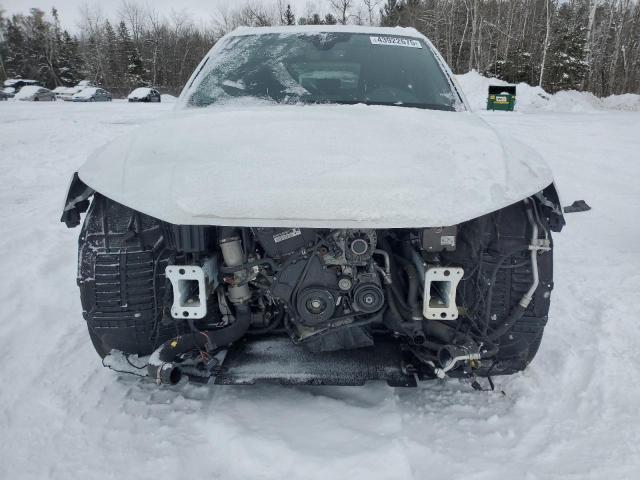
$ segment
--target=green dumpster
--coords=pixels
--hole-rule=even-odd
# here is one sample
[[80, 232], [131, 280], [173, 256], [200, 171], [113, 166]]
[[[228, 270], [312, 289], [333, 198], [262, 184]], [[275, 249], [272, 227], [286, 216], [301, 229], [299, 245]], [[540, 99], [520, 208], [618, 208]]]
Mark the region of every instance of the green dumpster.
[[506, 85], [504, 86], [489, 86], [489, 92], [487, 104], [487, 110], [496, 110], [513, 111], [516, 101], [516, 85]]

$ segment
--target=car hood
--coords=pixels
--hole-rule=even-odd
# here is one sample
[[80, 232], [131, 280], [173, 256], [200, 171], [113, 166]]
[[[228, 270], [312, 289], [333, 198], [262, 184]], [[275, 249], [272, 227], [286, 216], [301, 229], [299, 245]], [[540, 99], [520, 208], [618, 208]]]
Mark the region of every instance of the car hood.
[[445, 112], [401, 107], [328, 105], [294, 106], [253, 105], [216, 107], [175, 112], [173, 118], [146, 126], [99, 149], [78, 172], [81, 180], [105, 196], [151, 216], [176, 224], [335, 228], [400, 228], [453, 225], [505, 207], [541, 190], [553, 182], [551, 171], [536, 153], [513, 139], [503, 138], [477, 115], [466, 112]]

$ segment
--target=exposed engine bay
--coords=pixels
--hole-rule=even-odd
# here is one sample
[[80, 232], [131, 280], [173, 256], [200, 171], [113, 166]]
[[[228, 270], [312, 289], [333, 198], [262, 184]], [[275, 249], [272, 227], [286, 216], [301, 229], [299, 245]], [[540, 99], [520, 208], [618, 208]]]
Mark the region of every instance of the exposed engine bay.
[[[165, 223], [95, 194], [81, 233], [78, 277], [84, 313], [94, 345], [101, 356], [118, 355], [148, 357], [148, 374], [159, 383], [176, 383], [184, 374], [199, 381], [225, 376], [218, 353], [267, 338], [303, 349], [305, 358], [325, 359], [348, 352], [374, 352], [378, 346], [393, 350], [398, 375], [420, 379], [508, 374], [524, 369], [537, 351], [547, 319], [552, 283], [552, 230], [559, 231], [564, 223], [555, 203], [553, 187], [496, 212], [454, 226], [408, 229], [337, 229], [183, 226]], [[384, 379], [389, 366], [375, 366], [376, 373], [361, 378]], [[253, 383], [245, 378], [241, 381], [229, 374], [222, 383]], [[311, 383], [351, 383], [335, 377], [326, 381], [310, 379]], [[67, 224], [79, 222], [79, 212], [71, 212]]]

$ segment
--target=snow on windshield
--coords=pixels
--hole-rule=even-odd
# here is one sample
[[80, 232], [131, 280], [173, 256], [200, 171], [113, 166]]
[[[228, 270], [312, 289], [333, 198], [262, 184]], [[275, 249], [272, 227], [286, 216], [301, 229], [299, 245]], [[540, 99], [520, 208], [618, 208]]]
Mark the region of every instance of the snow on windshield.
[[74, 97], [79, 98], [88, 98], [92, 96], [96, 93], [97, 89], [96, 87], [87, 87], [89, 88], [84, 88], [82, 89], [78, 92], [74, 94]]
[[20, 90], [15, 96], [17, 99], [30, 97], [31, 96], [38, 92], [39, 90], [43, 89], [43, 87], [37, 86], [25, 86], [20, 89]]
[[452, 90], [450, 82], [431, 49], [422, 39], [395, 35], [378, 35], [348, 32], [300, 32], [292, 34], [275, 33], [233, 36], [226, 38], [207, 61], [193, 86], [186, 92], [185, 101], [188, 106], [207, 106], [225, 101], [234, 97], [253, 97], [283, 103], [320, 103], [396, 105], [445, 110], [456, 110], [460, 101]]

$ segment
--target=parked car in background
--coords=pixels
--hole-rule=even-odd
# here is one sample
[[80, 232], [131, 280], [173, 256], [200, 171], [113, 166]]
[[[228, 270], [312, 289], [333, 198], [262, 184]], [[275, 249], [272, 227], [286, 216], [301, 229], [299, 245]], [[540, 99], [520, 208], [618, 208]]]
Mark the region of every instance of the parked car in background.
[[71, 97], [71, 101], [78, 102], [87, 102], [108, 101], [112, 101], [112, 95], [104, 89], [97, 87], [87, 87], [76, 93]]
[[72, 87], [68, 87], [59, 94], [59, 97], [66, 101], [71, 101], [73, 96], [77, 93], [81, 92], [84, 89], [90, 87], [96, 87], [88, 80], [82, 80], [76, 85]]
[[70, 87], [63, 86], [59, 86], [55, 88], [52, 91], [56, 97], [57, 98], [61, 99], [62, 98], [62, 94]]
[[6, 101], [6, 100], [11, 97], [6, 93], [4, 91], [0, 90], [0, 101]]
[[21, 88], [19, 92], [15, 94], [15, 98], [22, 101], [55, 101], [56, 97], [54, 93], [50, 90], [46, 88], [34, 85], [28, 85]]
[[84, 87], [76, 86], [72, 87], [68, 87], [58, 95], [65, 101], [71, 101], [73, 96], [77, 93], [81, 92], [82, 91]]
[[146, 87], [139, 87], [132, 91], [127, 97], [129, 102], [161, 102], [161, 97], [160, 93], [156, 90], [152, 88]]
[[24, 79], [8, 79], [4, 81], [3, 87], [4, 85], [5, 89], [10, 88], [14, 89], [14, 93], [16, 93], [25, 86], [37, 86], [38, 82], [36, 80]]

